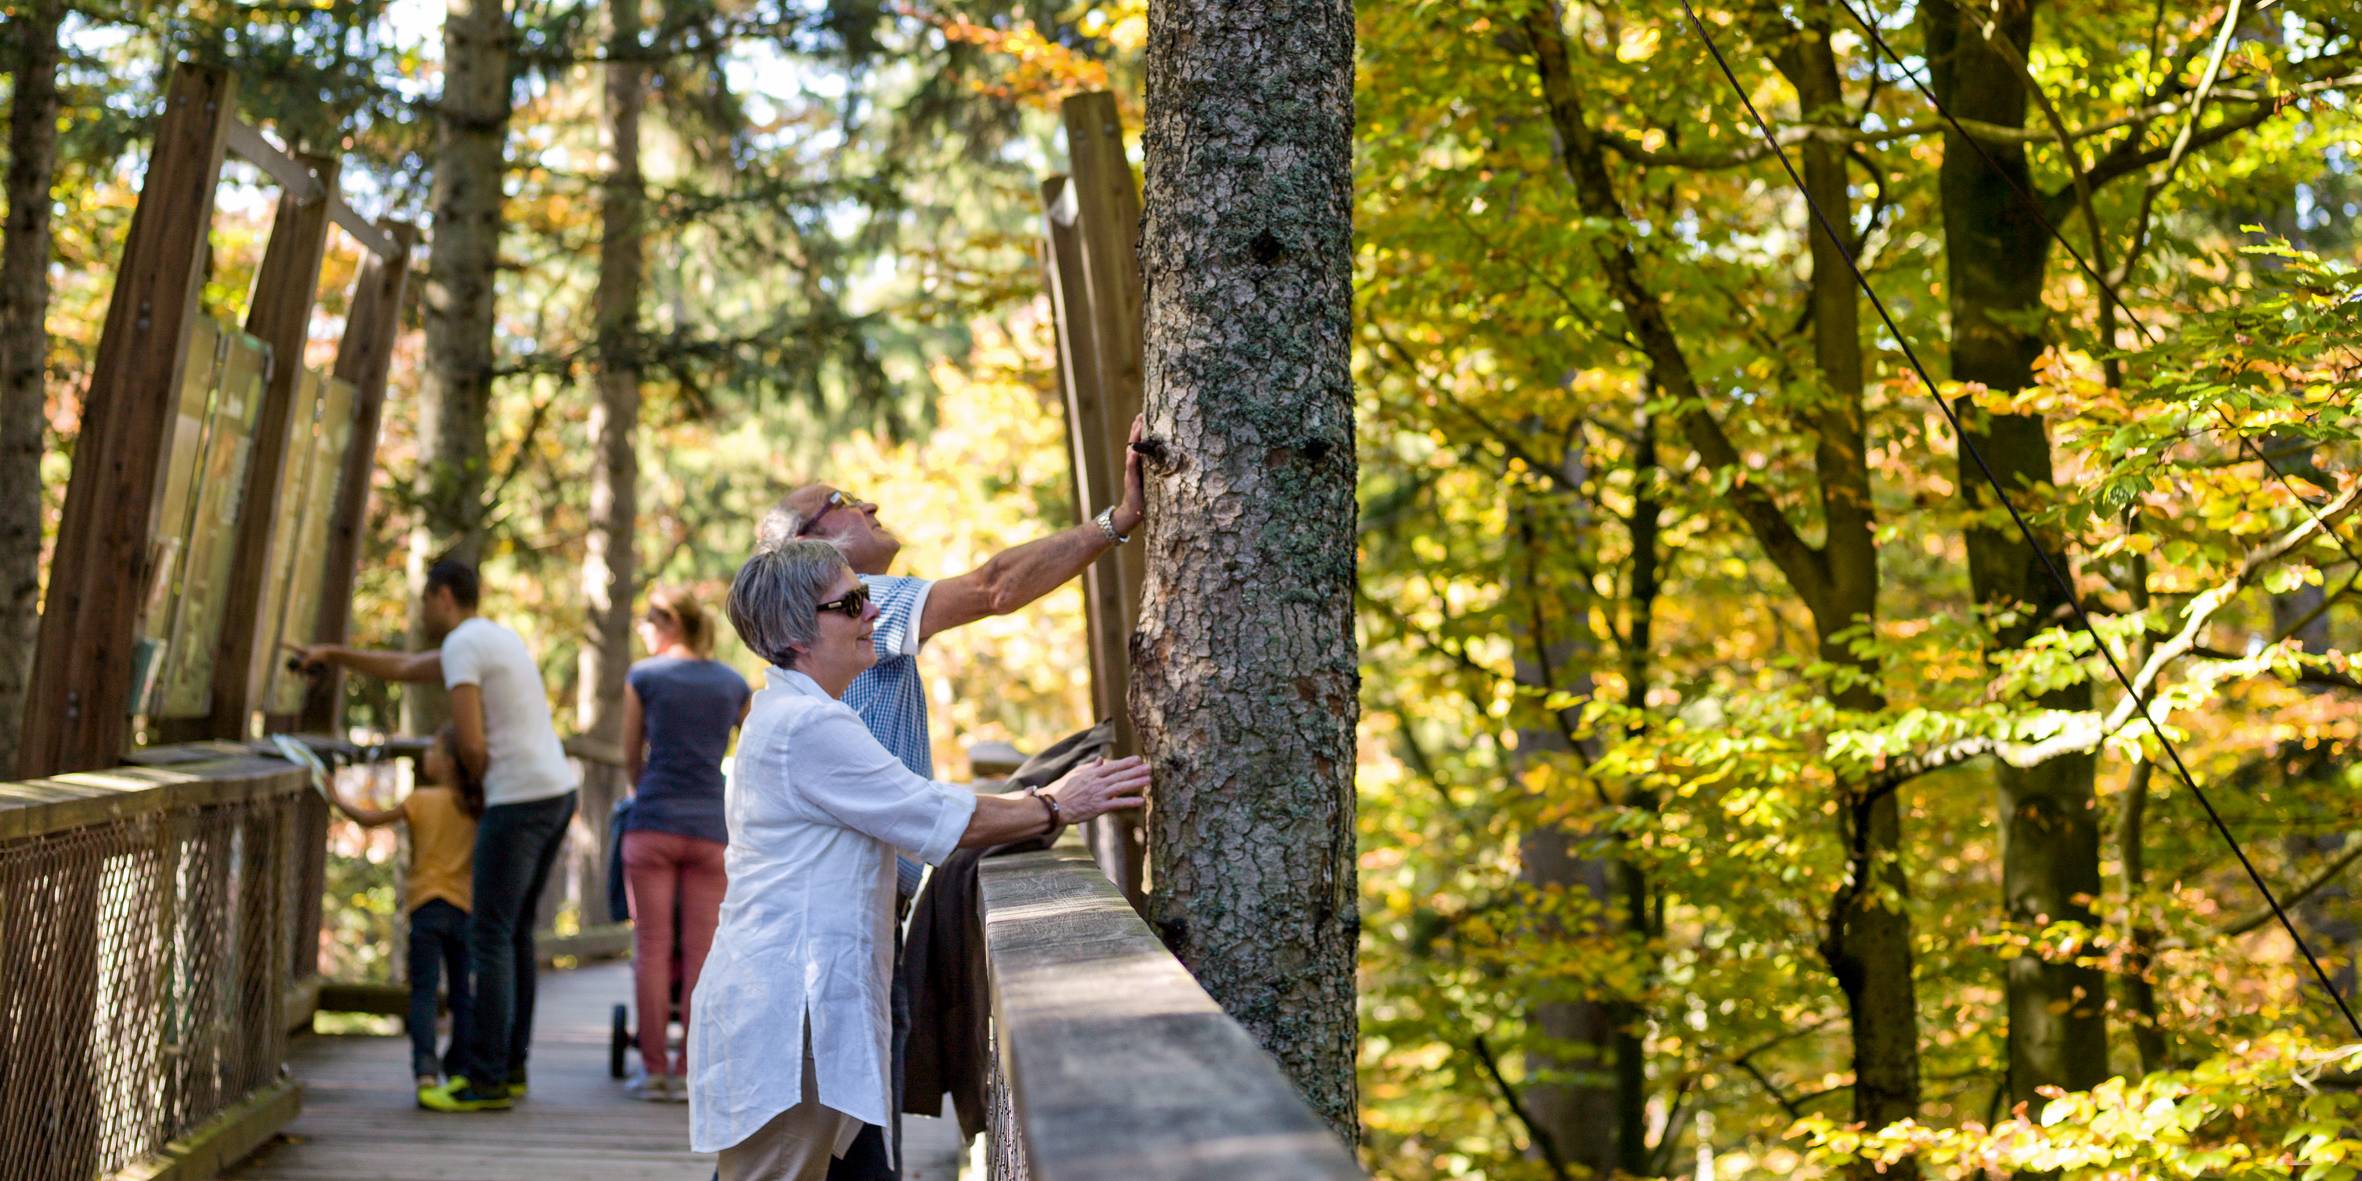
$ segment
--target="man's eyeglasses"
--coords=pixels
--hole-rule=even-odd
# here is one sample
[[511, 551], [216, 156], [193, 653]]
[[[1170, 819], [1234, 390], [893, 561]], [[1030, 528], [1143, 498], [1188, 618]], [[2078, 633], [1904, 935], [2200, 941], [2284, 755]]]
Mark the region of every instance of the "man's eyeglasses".
[[871, 598], [870, 588], [865, 584], [837, 598], [818, 604], [815, 608], [816, 613], [838, 613], [858, 622], [866, 612]]
[[809, 535], [829, 513], [839, 508], [849, 508], [859, 511], [876, 508], [875, 504], [850, 495], [840, 490], [832, 490], [819, 510], [806, 520], [795, 536], [802, 537]]

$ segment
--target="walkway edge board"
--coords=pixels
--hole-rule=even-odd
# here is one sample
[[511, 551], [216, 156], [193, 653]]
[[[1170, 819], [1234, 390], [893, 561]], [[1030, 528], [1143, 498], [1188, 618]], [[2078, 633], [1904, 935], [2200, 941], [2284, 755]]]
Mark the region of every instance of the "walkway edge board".
[[171, 1141], [159, 1155], [108, 1175], [100, 1181], [206, 1181], [245, 1157], [295, 1120], [301, 1109], [302, 1087], [293, 1080], [283, 1078], [207, 1121], [185, 1137]]

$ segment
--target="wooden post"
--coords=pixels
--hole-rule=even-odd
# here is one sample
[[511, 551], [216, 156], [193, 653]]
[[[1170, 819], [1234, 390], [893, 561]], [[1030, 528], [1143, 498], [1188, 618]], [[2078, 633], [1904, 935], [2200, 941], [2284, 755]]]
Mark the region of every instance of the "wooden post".
[[[1066, 176], [1053, 176], [1041, 184], [1045, 232], [1044, 269], [1055, 320], [1061, 381], [1077, 510], [1086, 514], [1115, 501], [1119, 493], [1099, 444], [1106, 434], [1103, 396], [1072, 183]], [[1119, 751], [1134, 746], [1125, 704], [1127, 665], [1123, 657], [1129, 623], [1114, 563], [1098, 562], [1084, 571], [1094, 707], [1099, 716], [1113, 718]]]
[[271, 364], [250, 453], [214, 665], [210, 737], [232, 740], [246, 738], [267, 678], [256, 676], [257, 646], [274, 634], [270, 621], [262, 620], [267, 583], [284, 559], [275, 549], [280, 543], [284, 468], [298, 433], [308, 440], [310, 423], [295, 423], [309, 323], [316, 297], [338, 167], [334, 160], [306, 157], [302, 161], [320, 181], [316, 195], [289, 190], [281, 195], [263, 262], [256, 276], [245, 330], [270, 347]]
[[[396, 222], [390, 227], [396, 250], [390, 257], [369, 256], [358, 279], [334, 368], [334, 376], [355, 385], [354, 430], [344, 458], [327, 538], [324, 573], [318, 607], [309, 639], [315, 642], [342, 642], [348, 638], [352, 591], [355, 584], [393, 348], [400, 331], [400, 314], [407, 287], [410, 253], [419, 237], [415, 226]], [[342, 670], [333, 670], [308, 685], [300, 725], [305, 732], [341, 732], [343, 715]]]
[[[1120, 502], [1130, 425], [1143, 406], [1143, 304], [1138, 249], [1142, 208], [1138, 185], [1128, 160], [1119, 112], [1113, 94], [1095, 92], [1068, 97], [1061, 105], [1072, 175], [1069, 184], [1085, 300], [1078, 301], [1091, 326], [1093, 384], [1098, 405], [1095, 437], [1077, 437], [1077, 460], [1103, 472], [1104, 496], [1092, 509]], [[1128, 707], [1130, 648], [1146, 574], [1144, 545], [1123, 546], [1095, 565], [1096, 578], [1111, 584], [1115, 623], [1105, 630], [1104, 662], [1118, 675], [1110, 679], [1111, 700], [1102, 710], [1115, 720], [1116, 754], [1135, 754], [1140, 748]], [[1116, 814], [1094, 824], [1091, 835], [1098, 860], [1136, 908], [1145, 905], [1145, 839], [1137, 817]]]
[[[1101, 445], [1107, 434], [1105, 405], [1077, 209], [1071, 180], [1055, 175], [1042, 183], [1045, 235], [1043, 263], [1054, 314], [1059, 352], [1058, 366], [1070, 446], [1070, 466], [1078, 511], [1087, 513], [1120, 500], [1120, 474]], [[1127, 706], [1129, 669], [1127, 649], [1133, 615], [1126, 605], [1118, 564], [1104, 559], [1089, 566], [1083, 574], [1094, 715], [1112, 720], [1117, 754], [1138, 749]], [[1102, 871], [1138, 909], [1146, 903], [1140, 870], [1143, 850], [1130, 818], [1110, 815], [1088, 822], [1083, 835]]]
[[[1126, 155], [1120, 119], [1114, 97], [1104, 91], [1071, 96], [1062, 103], [1086, 283], [1102, 409], [1098, 459], [1110, 465], [1110, 505], [1120, 500], [1123, 465], [1131, 422], [1142, 412], [1144, 383], [1143, 302], [1139, 249], [1142, 208], [1139, 188]], [[1146, 573], [1144, 547], [1130, 546], [1117, 549], [1113, 565], [1125, 607], [1123, 633], [1127, 642], [1136, 622]], [[1119, 729], [1119, 753], [1136, 753], [1128, 717]]]
[[181, 65], [175, 70], [122, 257], [88, 388], [28, 694], [19, 776], [32, 777], [111, 766], [123, 754], [129, 735], [132, 650], [150, 574], [150, 539], [158, 479], [206, 257], [208, 232], [236, 87], [229, 73], [211, 67]]

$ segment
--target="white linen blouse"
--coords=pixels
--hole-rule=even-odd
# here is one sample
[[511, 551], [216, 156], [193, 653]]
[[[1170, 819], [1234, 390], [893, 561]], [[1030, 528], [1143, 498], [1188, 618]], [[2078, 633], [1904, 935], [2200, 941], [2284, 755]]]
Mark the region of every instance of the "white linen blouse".
[[725, 797], [728, 885], [711, 951], [692, 1000], [689, 1039], [691, 1139], [695, 1151], [714, 1152], [737, 1145], [803, 1099], [801, 1069], [808, 1027], [820, 1103], [861, 1123], [890, 1126], [889, 996], [897, 848], [935, 865], [951, 854], [977, 806], [971, 790], [916, 776], [872, 737], [855, 712], [802, 673], [774, 667], [751, 703]]

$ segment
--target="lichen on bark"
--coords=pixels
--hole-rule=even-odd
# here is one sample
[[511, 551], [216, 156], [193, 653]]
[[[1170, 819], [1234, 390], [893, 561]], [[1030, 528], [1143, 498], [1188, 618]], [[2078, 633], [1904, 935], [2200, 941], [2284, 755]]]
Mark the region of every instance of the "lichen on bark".
[[1196, 1], [1155, 5], [1150, 16], [1143, 263], [1148, 430], [1169, 446], [1152, 486], [1148, 577], [1134, 651], [1132, 706], [1158, 777], [1149, 820], [1152, 921], [1213, 997], [1272, 1052], [1314, 1108], [1350, 1141], [1356, 1133], [1354, 965], [1357, 940], [1352, 791], [1358, 680], [1353, 624], [1355, 465], [1350, 356], [1353, 11], [1347, 0], [1285, 0], [1239, 5]]

